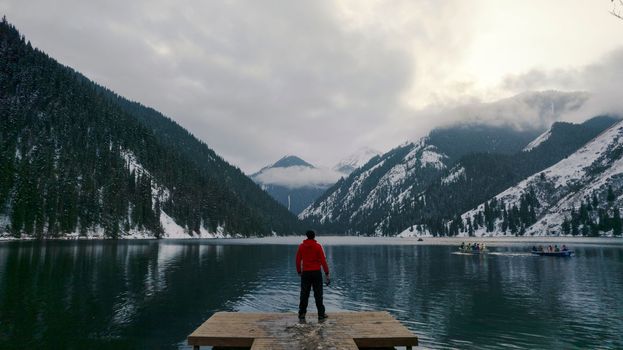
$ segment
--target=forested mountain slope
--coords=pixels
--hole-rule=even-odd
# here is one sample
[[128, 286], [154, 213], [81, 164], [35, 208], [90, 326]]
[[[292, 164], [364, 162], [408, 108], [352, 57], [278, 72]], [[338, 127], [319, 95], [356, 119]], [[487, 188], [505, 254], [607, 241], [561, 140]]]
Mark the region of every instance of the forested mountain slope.
[[0, 233], [17, 236], [52, 237], [74, 234], [120, 237], [138, 235], [159, 237], [221, 234], [266, 235], [274, 231], [287, 234], [300, 229], [298, 220], [258, 187], [238, 169], [230, 165], [179, 125], [154, 110], [124, 99], [97, 85], [71, 69], [61, 65], [41, 51], [33, 48], [4, 18], [0, 26]]
[[423, 205], [418, 197], [421, 192], [425, 190], [463, 155], [478, 152], [497, 152], [501, 154], [508, 154], [519, 151], [540, 133], [539, 129], [520, 131], [506, 127], [496, 127], [484, 125], [459, 125], [452, 127], [433, 130], [429, 135], [416, 142], [406, 143], [380, 156], [374, 157], [364, 166], [354, 171], [348, 178], [340, 180], [313, 204], [301, 213], [299, 217], [324, 226], [327, 231], [357, 234], [395, 235], [413, 222], [413, 208]]
[[412, 223], [407, 234], [416, 234], [429, 233], [443, 235], [453, 235], [457, 233], [457, 227], [448, 225], [449, 221], [458, 215], [491, 198], [503, 190], [567, 157], [619, 120], [613, 117], [599, 116], [588, 120], [581, 124], [561, 122], [554, 123], [551, 128], [531, 142], [523, 151], [513, 154], [477, 153], [464, 156], [450, 169], [418, 196], [419, 205], [410, 207], [406, 204], [400, 214], [411, 217]]
[[543, 171], [535, 174], [506, 190], [463, 215], [454, 222], [459, 234], [473, 235], [498, 234], [524, 235], [577, 234], [597, 236], [602, 235], [621, 235], [622, 230], [621, 213], [623, 206], [623, 122], [618, 122], [576, 152]]
[[558, 122], [540, 135], [538, 130], [519, 131], [509, 127], [495, 127], [483, 125], [464, 125], [434, 130], [416, 143], [407, 143], [381, 156], [372, 159], [368, 164], [352, 173], [348, 178], [341, 180], [301, 214], [302, 218], [324, 226], [327, 231], [373, 235], [419, 235], [423, 234], [446, 235], [457, 234], [459, 228], [452, 224], [460, 214], [487, 200], [523, 179], [552, 165], [568, 156], [619, 120], [613, 117], [603, 116], [593, 118], [581, 124]]

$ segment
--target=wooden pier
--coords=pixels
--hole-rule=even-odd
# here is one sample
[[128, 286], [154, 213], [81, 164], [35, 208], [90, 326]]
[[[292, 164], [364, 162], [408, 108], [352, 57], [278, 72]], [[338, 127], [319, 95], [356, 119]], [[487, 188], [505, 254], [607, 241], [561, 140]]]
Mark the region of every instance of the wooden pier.
[[308, 314], [305, 322], [299, 321], [296, 313], [253, 313], [217, 312], [188, 336], [188, 343], [196, 350], [201, 346], [248, 348], [255, 350], [301, 349], [306, 350], [329, 349], [350, 350], [366, 348], [392, 348], [396, 346], [404, 346], [408, 349], [418, 345], [418, 338], [387, 312], [351, 312], [329, 313], [329, 319], [319, 322], [316, 314]]

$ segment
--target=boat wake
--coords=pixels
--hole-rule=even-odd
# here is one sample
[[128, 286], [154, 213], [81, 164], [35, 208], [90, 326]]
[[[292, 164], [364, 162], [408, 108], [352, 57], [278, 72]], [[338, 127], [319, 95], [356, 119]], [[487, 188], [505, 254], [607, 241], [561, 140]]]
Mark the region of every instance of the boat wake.
[[475, 256], [473, 255], [486, 255], [491, 253], [485, 252], [465, 252], [456, 251], [451, 253], [451, 254], [456, 255]]
[[511, 256], [524, 257], [528, 257], [533, 256], [533, 255], [529, 253], [513, 252], [492, 252], [488, 254], [490, 255], [501, 256]]

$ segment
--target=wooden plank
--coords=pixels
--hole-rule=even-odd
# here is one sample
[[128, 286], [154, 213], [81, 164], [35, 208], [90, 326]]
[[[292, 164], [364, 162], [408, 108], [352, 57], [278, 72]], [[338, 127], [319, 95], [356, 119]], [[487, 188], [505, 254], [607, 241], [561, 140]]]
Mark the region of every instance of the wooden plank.
[[251, 350], [282, 350], [283, 348], [282, 344], [279, 343], [277, 339], [273, 338], [256, 338], [251, 347]]
[[320, 323], [316, 321], [317, 314], [307, 314], [307, 323], [300, 323], [295, 313], [242, 313], [220, 312], [216, 313], [195, 330], [188, 338], [188, 344], [193, 346], [202, 345], [228, 347], [251, 347], [255, 350], [290, 348], [309, 349], [315, 349], [319, 346], [325, 349], [356, 349], [360, 347], [378, 347], [413, 346], [418, 344], [418, 338], [387, 312], [348, 312], [330, 313], [328, 319]]
[[[250, 350], [279, 350], [302, 349], [316, 349], [319, 347], [314, 344], [306, 344], [307, 346], [299, 344], [287, 339], [265, 338], [257, 338], [254, 342]], [[322, 349], [333, 350], [358, 350], [358, 347], [354, 340], [345, 338], [343, 339], [336, 339], [328, 344], [322, 344]]]

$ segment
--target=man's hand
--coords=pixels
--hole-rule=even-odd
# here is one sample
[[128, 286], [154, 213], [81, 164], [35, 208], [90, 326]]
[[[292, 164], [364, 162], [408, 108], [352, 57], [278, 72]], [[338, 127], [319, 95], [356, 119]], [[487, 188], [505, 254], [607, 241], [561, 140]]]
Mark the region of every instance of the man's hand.
[[329, 276], [327, 273], [326, 278], [326, 282], [324, 283], [328, 286], [330, 285], [330, 281], [331, 281]]

